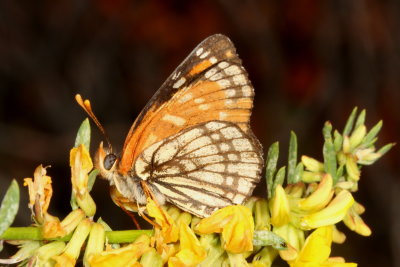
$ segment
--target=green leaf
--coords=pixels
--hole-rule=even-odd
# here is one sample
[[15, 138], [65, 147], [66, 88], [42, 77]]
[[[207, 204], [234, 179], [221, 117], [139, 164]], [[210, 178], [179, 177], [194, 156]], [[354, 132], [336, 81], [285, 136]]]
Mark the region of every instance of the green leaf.
[[330, 174], [333, 180], [334, 184], [337, 182], [337, 164], [336, 153], [335, 148], [332, 142], [332, 139], [326, 139], [323, 146], [323, 152], [324, 162], [325, 172]]
[[284, 239], [278, 235], [270, 231], [266, 230], [259, 230], [254, 232], [253, 239], [253, 245], [256, 246], [271, 246], [278, 250], [283, 250], [287, 248], [287, 247], [286, 243]]
[[284, 166], [280, 168], [277, 173], [272, 187], [272, 196], [274, 195], [275, 189], [278, 184], [282, 185], [284, 181], [285, 177], [286, 170], [286, 166]]
[[266, 174], [267, 190], [268, 198], [271, 198], [273, 194], [273, 190], [274, 176], [276, 171], [277, 163], [279, 155], [279, 142], [274, 142], [270, 147], [268, 151], [266, 162]]
[[374, 138], [368, 142], [362, 143], [362, 147], [367, 148], [369, 148], [374, 145], [374, 143], [379, 139], [376, 137]]
[[89, 120], [87, 117], [81, 124], [76, 137], [74, 146], [77, 147], [81, 144], [83, 144], [89, 152], [90, 148], [90, 142], [91, 130]]
[[342, 147], [343, 142], [343, 138], [341, 134], [336, 130], [334, 132], [334, 142], [333, 140], [335, 150], [336, 152], [340, 151], [340, 150]]
[[332, 139], [332, 124], [328, 121], [326, 122], [325, 122], [322, 132], [323, 132], [323, 136], [325, 140], [330, 139]]
[[70, 203], [72, 210], [75, 210], [79, 208], [79, 206], [77, 202], [76, 197], [73, 191], [71, 193]]
[[[373, 144], [374, 143], [377, 139], [376, 137], [377, 135], [380, 131], [382, 127], [383, 123], [383, 121], [381, 120], [370, 130], [364, 138], [361, 145], [366, 148]], [[374, 142], [372, 142], [373, 140]]]
[[294, 176], [293, 183], [297, 183], [300, 182], [304, 172], [304, 166], [302, 162], [299, 162], [296, 167]]
[[361, 125], [363, 125], [365, 123], [366, 111], [364, 108], [359, 115], [355, 124], [354, 129], [356, 129]]
[[97, 175], [99, 174], [99, 170], [98, 169], [94, 169], [89, 173], [88, 182], [88, 189], [89, 193], [91, 191], [96, 179]]
[[0, 207], [0, 237], [13, 222], [17, 213], [19, 206], [19, 188], [18, 184], [14, 179], [11, 183], [11, 184], [7, 190]]
[[293, 184], [295, 179], [294, 179], [296, 164], [297, 166], [297, 151], [298, 147], [297, 142], [297, 137], [296, 135], [292, 130], [291, 133], [289, 145], [288, 164], [287, 178], [288, 184]]
[[378, 150], [377, 153], [381, 154], [381, 156], [382, 156], [388, 152], [392, 147], [396, 145], [396, 143], [389, 143]]
[[343, 136], [348, 136], [353, 128], [353, 126], [356, 114], [357, 114], [357, 107], [355, 107], [352, 112], [347, 121], [343, 131]]
[[334, 182], [335, 184], [337, 180], [336, 171], [337, 167], [336, 152], [335, 147], [333, 143], [332, 136], [332, 126], [330, 122], [326, 122], [323, 129], [323, 134], [325, 141], [323, 146], [324, 168], [325, 172], [330, 174]]
[[339, 179], [342, 175], [343, 177], [344, 170], [344, 166], [346, 165], [340, 165], [338, 169], [337, 168], [336, 177]]

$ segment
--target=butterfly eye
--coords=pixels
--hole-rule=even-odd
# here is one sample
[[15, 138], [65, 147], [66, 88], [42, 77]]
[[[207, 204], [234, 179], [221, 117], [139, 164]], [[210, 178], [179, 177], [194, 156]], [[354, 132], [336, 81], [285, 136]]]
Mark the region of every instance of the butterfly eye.
[[104, 159], [103, 165], [106, 170], [110, 170], [113, 166], [117, 158], [118, 157], [114, 154], [108, 154]]

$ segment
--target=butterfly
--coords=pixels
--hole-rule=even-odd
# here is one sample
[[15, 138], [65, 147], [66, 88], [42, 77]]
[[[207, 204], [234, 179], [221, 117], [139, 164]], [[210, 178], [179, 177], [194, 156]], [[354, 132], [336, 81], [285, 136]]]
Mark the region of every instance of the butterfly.
[[251, 131], [249, 122], [253, 104], [254, 90], [242, 65], [235, 48], [229, 38], [221, 34], [215, 34], [202, 41], [177, 68], [164, 83], [144, 108], [131, 127], [125, 141], [121, 155], [118, 156], [101, 144], [95, 156], [95, 164], [101, 175], [110, 181], [112, 198], [116, 204], [128, 210], [137, 210], [134, 206], [144, 206], [149, 195], [161, 205], [169, 202], [183, 210], [200, 217], [207, 217], [217, 210], [228, 205], [241, 204], [251, 195], [254, 188], [260, 179], [263, 166], [262, 148], [258, 140]]

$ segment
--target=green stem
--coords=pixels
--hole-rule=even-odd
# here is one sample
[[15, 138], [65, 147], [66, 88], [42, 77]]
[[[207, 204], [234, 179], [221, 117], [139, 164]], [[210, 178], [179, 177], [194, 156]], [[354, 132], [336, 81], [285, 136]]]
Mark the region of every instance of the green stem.
[[[2, 236], [0, 236], [0, 240], [52, 240], [65, 241], [69, 241], [72, 235], [72, 233], [66, 236], [59, 238], [46, 239], [42, 237], [40, 228], [36, 227], [10, 227], [4, 232]], [[127, 243], [132, 242], [142, 234], [152, 235], [154, 230], [122, 230], [120, 231], [106, 231], [106, 237], [109, 243]]]

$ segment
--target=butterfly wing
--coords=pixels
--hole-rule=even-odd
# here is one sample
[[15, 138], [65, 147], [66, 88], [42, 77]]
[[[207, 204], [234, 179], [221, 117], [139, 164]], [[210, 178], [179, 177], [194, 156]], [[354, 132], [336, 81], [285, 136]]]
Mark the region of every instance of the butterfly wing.
[[140, 114], [132, 126], [126, 139], [119, 165], [119, 173], [124, 176], [130, 171], [135, 161], [142, 151], [151, 145], [177, 133], [186, 128], [194, 125], [213, 120], [218, 120], [231, 122], [237, 125], [246, 133], [250, 134], [249, 121], [253, 104], [254, 91], [240, 60], [232, 43], [225, 35], [217, 34], [206, 39], [197, 46], [194, 50], [172, 74], [156, 93]]
[[223, 121], [210, 121], [187, 128], [176, 134], [154, 144], [145, 149], [136, 160], [133, 170], [136, 176], [146, 181], [149, 186], [155, 188], [153, 191], [161, 193], [170, 202], [184, 210], [201, 217], [209, 216], [215, 210], [229, 205], [240, 204], [251, 194], [255, 186], [259, 181], [263, 165], [262, 157], [257, 140], [247, 134], [238, 126], [232, 123]]

